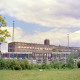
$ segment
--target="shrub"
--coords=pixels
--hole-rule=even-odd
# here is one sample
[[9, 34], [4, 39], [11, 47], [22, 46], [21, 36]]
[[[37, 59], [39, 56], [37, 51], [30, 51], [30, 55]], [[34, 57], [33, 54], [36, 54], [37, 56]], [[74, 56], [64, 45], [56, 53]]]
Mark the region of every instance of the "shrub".
[[6, 67], [6, 62], [2, 59], [0, 59], [0, 69], [5, 69]]
[[26, 69], [25, 64], [23, 60], [19, 61], [19, 62], [22, 69], [23, 70], [25, 70]]
[[13, 70], [21, 70], [22, 69], [20, 65], [19, 60], [11, 60], [11, 62], [9, 68]]
[[64, 63], [62, 62], [56, 62], [54, 61], [50, 63], [51, 68], [57, 69], [61, 69], [64, 68]]
[[50, 67], [51, 69], [50, 64], [42, 63], [44, 64], [39, 65], [38, 68], [41, 69], [50, 69]]
[[26, 69], [29, 69], [30, 65], [27, 59], [24, 59], [22, 60], [24, 64]]
[[29, 68], [27, 69], [34, 69], [35, 68], [34, 64], [30, 64]]
[[14, 66], [14, 70], [22, 70], [22, 67], [18, 64]]
[[77, 67], [80, 68], [80, 61], [77, 62]]
[[10, 69], [11, 60], [4, 60], [6, 64], [4, 65], [6, 66], [5, 69]]
[[72, 69], [76, 66], [75, 65], [73, 59], [68, 59], [70, 60], [66, 63], [66, 67]]
[[8, 60], [0, 59], [0, 69], [9, 69], [10, 64], [10, 60]]
[[[5, 69], [18, 70], [32, 69], [48, 69], [52, 68], [57, 69], [63, 69], [68, 68], [73, 69], [75, 66], [74, 61], [71, 59], [69, 59], [69, 60], [66, 64], [62, 62], [54, 62], [56, 61], [49, 63], [51, 64], [48, 64], [44, 63], [40, 65], [36, 64], [29, 64], [28, 60], [27, 59], [19, 60], [11, 60], [7, 59], [9, 60], [0, 59], [0, 69]], [[78, 68], [80, 68], [80, 60], [77, 64]]]

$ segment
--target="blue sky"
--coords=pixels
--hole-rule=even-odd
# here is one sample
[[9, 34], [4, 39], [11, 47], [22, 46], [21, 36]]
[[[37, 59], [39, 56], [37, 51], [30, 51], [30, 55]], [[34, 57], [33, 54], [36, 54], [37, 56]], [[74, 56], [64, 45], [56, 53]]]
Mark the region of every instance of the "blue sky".
[[24, 31], [29, 33], [30, 34], [34, 34], [35, 32], [36, 31], [45, 32], [52, 29], [52, 27], [46, 27], [45, 29], [45, 26], [41, 26], [40, 24], [30, 23], [25, 22], [21, 20], [17, 20], [16, 18], [6, 15], [2, 15], [4, 18], [5, 16], [6, 23], [7, 21], [7, 26], [12, 27], [13, 25], [13, 19], [15, 21], [15, 25], [14, 23], [15, 28], [18, 27], [22, 28]]
[[[70, 46], [75, 46], [80, 47], [80, 16], [80, 1], [78, 0], [1, 0], [0, 3], [0, 14], [4, 17], [6, 17], [6, 19], [5, 19], [7, 23], [7, 28], [11, 35], [12, 35], [12, 23], [14, 19], [15, 23], [15, 41], [27, 42], [38, 43], [43, 43], [44, 39], [48, 38], [49, 39], [51, 44], [56, 45], [60, 45], [67, 46], [67, 34], [69, 34], [70, 38]], [[11, 38], [8, 38], [7, 41], [10, 42], [12, 41]], [[4, 47], [4, 44], [3, 45]]]

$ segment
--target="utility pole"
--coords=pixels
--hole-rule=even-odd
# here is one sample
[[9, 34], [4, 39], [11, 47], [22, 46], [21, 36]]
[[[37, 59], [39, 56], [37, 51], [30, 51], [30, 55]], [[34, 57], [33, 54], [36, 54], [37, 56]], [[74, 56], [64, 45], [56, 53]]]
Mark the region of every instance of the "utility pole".
[[13, 29], [12, 38], [12, 42], [14, 42], [14, 20], [13, 22]]
[[67, 34], [68, 44], [68, 49], [69, 47], [69, 34]]

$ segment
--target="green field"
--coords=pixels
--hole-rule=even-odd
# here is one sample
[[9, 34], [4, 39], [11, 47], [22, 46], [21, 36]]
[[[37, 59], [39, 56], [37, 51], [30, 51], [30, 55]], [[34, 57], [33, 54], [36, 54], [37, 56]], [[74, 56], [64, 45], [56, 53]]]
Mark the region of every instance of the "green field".
[[72, 70], [42, 70], [44, 71], [36, 70], [26, 70], [18, 71], [4, 70], [0, 70], [0, 80], [80, 80], [80, 69], [74, 69]]

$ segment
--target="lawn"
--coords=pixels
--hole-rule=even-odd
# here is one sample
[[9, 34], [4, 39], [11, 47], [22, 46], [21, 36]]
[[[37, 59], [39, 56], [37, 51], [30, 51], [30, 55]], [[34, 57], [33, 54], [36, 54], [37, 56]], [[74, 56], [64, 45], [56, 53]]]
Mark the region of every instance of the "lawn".
[[71, 70], [23, 70], [19, 71], [5, 70], [0, 70], [0, 80], [80, 80], [80, 69], [75, 69]]

